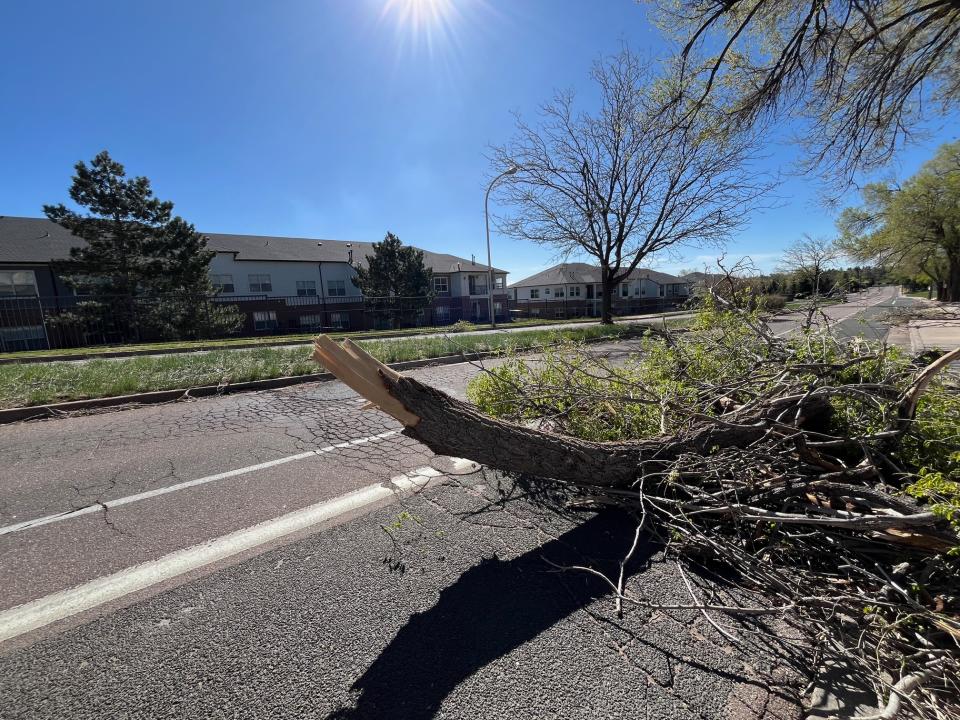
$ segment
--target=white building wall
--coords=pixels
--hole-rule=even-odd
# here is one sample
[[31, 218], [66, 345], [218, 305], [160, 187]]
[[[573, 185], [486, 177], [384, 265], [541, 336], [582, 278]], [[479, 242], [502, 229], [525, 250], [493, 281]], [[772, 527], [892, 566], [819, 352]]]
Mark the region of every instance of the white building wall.
[[[317, 262], [235, 260], [233, 253], [219, 253], [210, 261], [210, 275], [232, 275], [234, 287], [234, 295], [264, 294], [270, 297], [297, 296], [297, 281], [315, 281], [318, 295], [321, 291], [321, 273]], [[355, 269], [346, 263], [324, 262], [322, 266], [323, 294], [328, 296], [329, 281], [344, 281], [345, 296], [361, 296], [361, 291], [353, 284], [352, 279], [356, 274]], [[250, 274], [266, 274], [270, 276], [272, 291], [265, 293], [250, 290], [249, 279]]]

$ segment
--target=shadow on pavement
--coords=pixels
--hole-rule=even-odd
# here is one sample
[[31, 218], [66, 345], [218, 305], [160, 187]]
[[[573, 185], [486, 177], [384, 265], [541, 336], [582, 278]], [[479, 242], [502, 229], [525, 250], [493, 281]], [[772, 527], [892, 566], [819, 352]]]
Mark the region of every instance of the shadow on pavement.
[[[611, 593], [608, 584], [586, 573], [556, 572], [544, 559], [560, 565], [588, 564], [614, 578], [619, 571], [619, 561], [631, 544], [636, 524], [625, 514], [610, 512], [594, 516], [558, 538], [512, 560], [487, 559], [466, 572], [441, 592], [437, 603], [427, 611], [413, 615], [351, 689], [361, 692], [355, 708], [338, 710], [330, 719], [397, 717], [420, 720], [433, 717], [448, 694], [472, 673], [530, 640], [595, 599]], [[633, 574], [639, 571], [657, 548], [646, 542], [637, 549], [628, 571]]]

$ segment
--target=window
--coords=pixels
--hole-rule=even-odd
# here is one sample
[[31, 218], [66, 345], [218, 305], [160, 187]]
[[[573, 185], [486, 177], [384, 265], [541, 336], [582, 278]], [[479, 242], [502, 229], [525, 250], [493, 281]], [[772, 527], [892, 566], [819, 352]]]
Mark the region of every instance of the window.
[[596, 288], [596, 298], [602, 298], [603, 296], [603, 290], [602, 285], [597, 285]]
[[434, 292], [438, 295], [444, 296], [449, 295], [449, 278], [445, 276], [437, 276], [433, 278]]
[[445, 322], [449, 320], [450, 316], [450, 308], [447, 306], [437, 306], [434, 310], [434, 315], [435, 321], [440, 322]]
[[278, 328], [277, 317], [275, 311], [256, 311], [253, 313], [254, 325], [254, 329], [259, 331], [264, 330], [274, 330]]
[[350, 325], [350, 317], [348, 312], [334, 312], [330, 314], [330, 322], [333, 327], [341, 329], [347, 329]]
[[565, 315], [564, 310], [560, 308], [557, 308], [555, 312], [555, 318], [563, 318]]
[[548, 286], [547, 288], [544, 288], [544, 295], [549, 295], [551, 294], [551, 290]]
[[297, 295], [300, 296], [317, 296], [316, 282], [311, 280], [312, 281], [296, 281]]
[[318, 314], [299, 315], [299, 326], [303, 329], [311, 329], [320, 328], [322, 325], [322, 316]]
[[573, 286], [568, 289], [569, 293], [569, 297], [581, 297], [581, 286]]
[[503, 306], [501, 302], [494, 302], [494, 312], [495, 316], [498, 316], [502, 314]]
[[0, 348], [6, 351], [43, 349], [47, 348], [46, 336], [43, 325], [21, 326], [0, 328]]
[[215, 290], [221, 293], [234, 293], [235, 289], [232, 274], [211, 274], [210, 277], [211, 283]]
[[658, 285], [659, 291], [659, 296], [664, 298], [664, 294], [665, 288], [663, 285]]
[[35, 272], [32, 270], [25, 270], [23, 271], [10, 271], [0, 272], [0, 296], [38, 296]]
[[327, 290], [328, 296], [345, 296], [345, 280], [331, 280], [327, 282]]
[[642, 282], [641, 285], [639, 285], [635, 286], [634, 291], [634, 296], [640, 296], [641, 292], [641, 288]]
[[620, 285], [621, 293], [621, 297], [629, 297], [629, 284], [627, 283], [623, 283]]
[[531, 289], [530, 290], [530, 299], [539, 299], [540, 295], [539, 294], [539, 288], [533, 288]]
[[468, 277], [469, 295], [486, 295], [488, 292], [487, 282], [485, 277], [481, 276], [470, 275]]
[[505, 286], [505, 276], [495, 276], [494, 281], [494, 289], [503, 289]]
[[557, 297], [563, 297], [565, 296], [565, 292], [564, 288], [560, 287], [558, 288], [554, 288], [554, 296]]
[[533, 316], [539, 316], [540, 314], [540, 308], [531, 308], [530, 311], [530, 315]]
[[270, 274], [248, 274], [249, 291], [252, 293], [261, 293], [272, 292], [272, 286]]

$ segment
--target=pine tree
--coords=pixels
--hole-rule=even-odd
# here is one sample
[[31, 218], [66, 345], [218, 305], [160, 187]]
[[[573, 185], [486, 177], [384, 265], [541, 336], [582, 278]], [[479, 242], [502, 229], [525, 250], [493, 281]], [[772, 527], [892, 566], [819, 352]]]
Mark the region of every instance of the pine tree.
[[[96, 296], [83, 305], [88, 321], [95, 314], [102, 327], [104, 318], [125, 339], [140, 339], [143, 327], [150, 327], [166, 337], [197, 335], [199, 307], [213, 291], [209, 281], [208, 266], [215, 253], [207, 249], [205, 239], [192, 225], [173, 213], [173, 203], [155, 198], [148, 179], [144, 177], [127, 178], [123, 165], [113, 160], [107, 151], [102, 151], [88, 165], [82, 161], [77, 163], [69, 194], [75, 204], [87, 211], [82, 214], [61, 204], [43, 206], [47, 217], [85, 241], [85, 245], [73, 248], [69, 259], [58, 263], [57, 269], [79, 294]], [[235, 317], [226, 321], [227, 327], [237, 325]], [[218, 328], [205, 328], [214, 333]]]
[[373, 310], [375, 316], [387, 321], [394, 327], [401, 327], [406, 316], [406, 323], [414, 324], [424, 308], [429, 304], [432, 294], [432, 271], [425, 266], [423, 251], [403, 244], [397, 236], [389, 231], [382, 242], [373, 244], [374, 254], [366, 256], [366, 267], [358, 267], [353, 282], [364, 293], [366, 305]]

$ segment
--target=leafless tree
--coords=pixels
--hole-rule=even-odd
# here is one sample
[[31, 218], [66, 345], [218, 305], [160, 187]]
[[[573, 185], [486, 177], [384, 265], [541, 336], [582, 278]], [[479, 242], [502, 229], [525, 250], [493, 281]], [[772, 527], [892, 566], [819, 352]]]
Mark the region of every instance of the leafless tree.
[[599, 88], [600, 106], [593, 115], [576, 111], [572, 92], [559, 93], [543, 107], [537, 126], [517, 117], [518, 133], [510, 143], [494, 148], [495, 172], [517, 167], [518, 171], [503, 182], [501, 192], [513, 213], [499, 219], [500, 230], [513, 237], [551, 246], [566, 256], [589, 256], [599, 264], [603, 289], [602, 322], [612, 322], [611, 297], [618, 283], [624, 281], [646, 256], [678, 244], [721, 244], [755, 207], [771, 183], [749, 166], [756, 148], [750, 131], [732, 131], [721, 122], [720, 110], [707, 108], [692, 116], [687, 113], [691, 92], [674, 78], [656, 77], [648, 65], [626, 48], [618, 54], [595, 64], [591, 76]]
[[[883, 165], [925, 116], [949, 113], [960, 98], [960, 4], [957, 0], [802, 0], [648, 0], [655, 8], [656, 18], [683, 44], [679, 59], [684, 71], [704, 80], [704, 96], [728, 103], [734, 121], [750, 124], [761, 118], [798, 117], [808, 121], [802, 136], [808, 151], [805, 167], [819, 168], [845, 188], [857, 173]], [[714, 53], [707, 62], [698, 61], [697, 52], [707, 46]]]
[[812, 288], [813, 297], [819, 296], [821, 290], [820, 283], [825, 270], [830, 269], [842, 256], [842, 252], [838, 249], [833, 241], [821, 238], [814, 238], [806, 235], [788, 247], [782, 256], [780, 265], [781, 271], [794, 274], [800, 278], [809, 282]]

